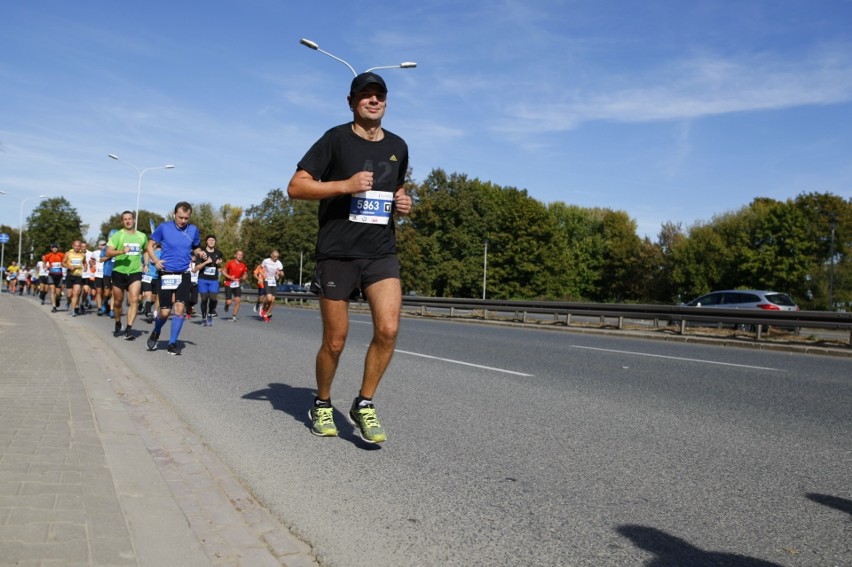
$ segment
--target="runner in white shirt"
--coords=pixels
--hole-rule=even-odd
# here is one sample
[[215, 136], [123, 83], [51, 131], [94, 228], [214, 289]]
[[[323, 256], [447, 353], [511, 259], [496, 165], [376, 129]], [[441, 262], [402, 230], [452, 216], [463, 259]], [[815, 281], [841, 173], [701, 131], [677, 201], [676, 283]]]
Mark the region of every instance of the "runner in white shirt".
[[43, 260], [39, 260], [36, 265], [36, 269], [38, 278], [38, 287], [40, 300], [42, 305], [45, 303], [46, 295], [49, 290], [48, 277], [49, 272]]
[[94, 271], [90, 262], [93, 252], [87, 249], [87, 244], [84, 240], [81, 245], [83, 251], [85, 255], [84, 260], [82, 278], [82, 294], [80, 302], [81, 314], [86, 309], [91, 309], [90, 297], [93, 290], [92, 287], [94, 275]]
[[90, 252], [89, 260], [90, 270], [93, 270], [94, 279], [93, 288], [97, 309], [97, 316], [103, 316], [108, 309], [104, 309], [105, 290], [104, 277], [104, 263], [100, 260], [106, 249], [106, 240], [99, 240], [98, 245], [98, 249]]
[[276, 250], [272, 250], [270, 257], [265, 259], [261, 264], [264, 271], [264, 275], [265, 289], [266, 293], [263, 304], [260, 309], [259, 314], [265, 322], [269, 322], [271, 312], [274, 306], [278, 280], [284, 275], [283, 266], [279, 259], [279, 252]]

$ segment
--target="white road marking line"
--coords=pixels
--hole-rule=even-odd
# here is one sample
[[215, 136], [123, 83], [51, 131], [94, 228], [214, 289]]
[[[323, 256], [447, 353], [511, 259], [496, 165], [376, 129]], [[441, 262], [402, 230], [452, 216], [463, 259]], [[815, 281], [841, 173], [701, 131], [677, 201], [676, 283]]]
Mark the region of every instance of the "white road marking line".
[[707, 360], [659, 355], [646, 353], [608, 349], [575, 345], [569, 345], [572, 347], [582, 349], [633, 355], [638, 356], [642, 356], [701, 363], [707, 364], [729, 366], [743, 368], [755, 369], [782, 372], [787, 372], [783, 369], [767, 367], [755, 366], [738, 364]]
[[485, 366], [461, 361], [433, 356], [407, 351], [396, 349], [395, 352], [436, 360], [478, 368], [488, 370], [520, 376], [529, 377], [533, 377], [534, 375], [503, 369]]

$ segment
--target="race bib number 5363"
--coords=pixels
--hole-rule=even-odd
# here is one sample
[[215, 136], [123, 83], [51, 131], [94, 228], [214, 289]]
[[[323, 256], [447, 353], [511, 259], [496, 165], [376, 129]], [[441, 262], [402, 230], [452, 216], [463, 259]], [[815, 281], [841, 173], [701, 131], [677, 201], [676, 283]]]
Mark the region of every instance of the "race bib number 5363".
[[393, 204], [393, 193], [382, 191], [367, 191], [353, 194], [351, 198], [349, 221], [356, 222], [374, 224], [388, 224], [392, 212]]

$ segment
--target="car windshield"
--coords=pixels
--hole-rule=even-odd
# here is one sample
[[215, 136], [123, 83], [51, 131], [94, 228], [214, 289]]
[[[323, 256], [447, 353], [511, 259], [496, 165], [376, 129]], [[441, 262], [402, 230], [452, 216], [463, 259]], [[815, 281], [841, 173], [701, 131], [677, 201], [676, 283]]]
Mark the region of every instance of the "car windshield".
[[786, 294], [780, 293], [776, 293], [772, 294], [766, 294], [766, 299], [772, 303], [777, 305], [784, 306], [788, 306], [792, 307], [796, 305], [794, 301]]

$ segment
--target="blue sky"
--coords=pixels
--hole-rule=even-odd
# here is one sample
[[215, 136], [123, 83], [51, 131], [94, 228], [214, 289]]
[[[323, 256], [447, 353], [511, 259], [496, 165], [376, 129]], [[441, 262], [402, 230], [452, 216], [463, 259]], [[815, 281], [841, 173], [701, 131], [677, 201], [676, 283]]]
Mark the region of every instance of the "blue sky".
[[852, 197], [852, 0], [711, 1], [651, 0], [516, 1], [300, 2], [279, 0], [103, 2], [3, 1], [0, 11], [0, 186], [0, 223], [17, 227], [23, 198], [25, 218], [41, 194], [66, 197], [89, 226], [89, 239], [111, 214], [136, 207], [137, 174], [131, 166], [107, 158], [110, 152], [142, 169], [174, 163], [176, 169], [148, 171], [143, 177], [141, 207], [166, 214], [178, 200], [247, 206], [260, 203], [270, 189], [285, 187], [304, 151], [329, 127], [352, 119], [345, 100], [352, 74], [345, 66], [298, 43], [304, 36], [360, 69], [415, 60], [417, 69], [382, 71], [390, 90], [384, 127], [407, 139], [415, 181], [422, 181], [434, 167], [525, 190], [536, 200], [624, 210], [638, 223], [638, 235], [655, 238], [663, 221], [693, 224], [742, 207], [758, 196], [783, 200], [811, 190]]

